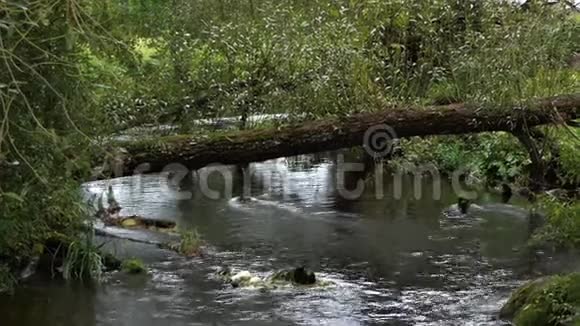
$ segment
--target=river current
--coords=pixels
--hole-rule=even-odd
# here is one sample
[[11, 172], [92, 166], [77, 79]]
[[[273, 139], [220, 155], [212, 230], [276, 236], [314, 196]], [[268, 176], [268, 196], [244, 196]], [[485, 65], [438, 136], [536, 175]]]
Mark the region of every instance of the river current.
[[[99, 238], [108, 249], [123, 257], [139, 257], [149, 266], [148, 276], [129, 276], [119, 272], [108, 275], [102, 284], [89, 286], [35, 277], [9, 297], [0, 297], [1, 324], [12, 326], [61, 325], [65, 326], [114, 325], [132, 326], [195, 325], [503, 325], [495, 316], [511, 291], [525, 280], [554, 268], [554, 263], [524, 249], [529, 233], [525, 201], [514, 197], [510, 205], [501, 204], [498, 194], [479, 193], [476, 201], [481, 208], [463, 217], [448, 216], [443, 212], [456, 201], [457, 196], [451, 184], [444, 179], [439, 186], [431, 177], [418, 178], [409, 175], [399, 179], [387, 172], [380, 179], [374, 171], [348, 173], [342, 179], [336, 153], [298, 157], [251, 164], [247, 170], [247, 186], [241, 186], [242, 176], [237, 168], [226, 168], [232, 179], [231, 185], [218, 173], [209, 174], [205, 189], [200, 188], [200, 173], [179, 184], [166, 174], [137, 176], [84, 184], [83, 192], [100, 194], [110, 185], [123, 209], [121, 214], [173, 220], [182, 228], [196, 228], [207, 243], [204, 257], [186, 258], [152, 245], [119, 239]], [[214, 276], [220, 265], [264, 276], [278, 269], [302, 265], [314, 270], [319, 278], [331, 281], [333, 285], [322, 287], [294, 287], [271, 290], [229, 287]], [[362, 184], [364, 188], [360, 195], [348, 197], [341, 189], [351, 190]], [[163, 235], [145, 233], [134, 236], [163, 241]], [[218, 191], [218, 198], [208, 198], [208, 191]], [[245, 190], [245, 200], [238, 200]]]

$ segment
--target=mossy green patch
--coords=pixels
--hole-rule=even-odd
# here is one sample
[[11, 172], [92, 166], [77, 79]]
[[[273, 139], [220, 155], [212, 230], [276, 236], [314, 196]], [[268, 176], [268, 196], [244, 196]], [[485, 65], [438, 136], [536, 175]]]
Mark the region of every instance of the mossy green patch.
[[550, 326], [576, 324], [580, 321], [580, 273], [576, 273], [567, 275], [550, 277], [537, 280], [526, 284], [515, 292], [501, 310], [500, 315], [501, 319], [510, 319], [514, 321], [515, 325], [522, 326], [528, 326], [543, 325]]
[[539, 288], [545, 285], [548, 280], [545, 278], [540, 278], [542, 279], [535, 280], [524, 285], [518, 289], [513, 293], [508, 301], [502, 308], [500, 312], [500, 317], [506, 319], [510, 319], [514, 318], [518, 311], [520, 309], [525, 306], [527, 301], [533, 292]]
[[137, 259], [131, 259], [124, 261], [122, 264], [122, 270], [127, 273], [130, 274], [145, 274], [147, 271], [145, 265], [141, 260]]

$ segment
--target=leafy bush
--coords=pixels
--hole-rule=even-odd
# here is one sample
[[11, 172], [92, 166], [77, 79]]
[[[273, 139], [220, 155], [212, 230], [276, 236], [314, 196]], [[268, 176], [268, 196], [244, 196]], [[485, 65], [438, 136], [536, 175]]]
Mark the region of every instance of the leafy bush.
[[563, 183], [568, 183], [572, 185], [576, 185], [580, 184], [580, 157], [578, 154], [580, 151], [580, 130], [576, 129], [570, 129], [558, 128], [555, 136], [559, 149], [559, 161], [563, 170], [564, 171], [560, 171], [560, 176], [563, 180]]
[[526, 183], [525, 173], [530, 161], [528, 156], [514, 136], [503, 133], [494, 133], [465, 136], [455, 136], [416, 138], [401, 141], [401, 145], [406, 156], [398, 159], [395, 165], [399, 166], [405, 163], [418, 164], [433, 163], [447, 174], [459, 170], [465, 171], [473, 179], [492, 184], [498, 181], [519, 181], [522, 185]]
[[1, 264], [0, 265], [0, 293], [5, 292], [12, 291], [15, 285], [16, 281], [13, 276], [8, 266]]
[[554, 245], [558, 248], [563, 248], [576, 249], [580, 248], [580, 202], [577, 201], [565, 202], [551, 196], [545, 196], [539, 200], [536, 208], [547, 216], [547, 224], [535, 234], [532, 243], [534, 245], [539, 245], [547, 243]]
[[[87, 215], [78, 190], [78, 180], [86, 177], [90, 172], [90, 133], [99, 129], [92, 124], [96, 115], [87, 104], [89, 95], [79, 64], [82, 48], [77, 46], [90, 27], [84, 29], [72, 22], [84, 20], [72, 17], [80, 11], [66, 9], [80, 4], [64, 0], [60, 0], [55, 3], [37, 2], [24, 6], [12, 2], [1, 5], [3, 18], [0, 24], [0, 49], [5, 55], [5, 60], [0, 61], [0, 169], [0, 259], [13, 270], [42, 253], [48, 241], [70, 242], [78, 239], [83, 227], [83, 221]], [[85, 257], [75, 245], [71, 254], [77, 252], [75, 261], [84, 261]], [[80, 273], [72, 262], [69, 266], [70, 276]]]
[[530, 158], [514, 135], [503, 133], [495, 133], [493, 134], [487, 134], [479, 136], [478, 146], [473, 150], [477, 153], [476, 164], [477, 168], [487, 181], [518, 181], [522, 184], [526, 184], [527, 179], [526, 176], [527, 169], [531, 163]]
[[82, 200], [75, 177], [84, 175], [88, 170], [88, 162], [78, 148], [78, 144], [84, 142], [66, 137], [60, 137], [53, 133], [35, 132], [21, 137], [18, 152], [19, 156], [8, 156], [21, 161], [20, 165], [9, 168], [11, 172], [9, 176], [0, 176], [0, 227], [0, 258], [12, 266], [19, 266], [29, 259], [42, 253], [45, 244], [49, 241], [68, 243], [76, 239], [84, 228], [83, 221], [88, 215]]

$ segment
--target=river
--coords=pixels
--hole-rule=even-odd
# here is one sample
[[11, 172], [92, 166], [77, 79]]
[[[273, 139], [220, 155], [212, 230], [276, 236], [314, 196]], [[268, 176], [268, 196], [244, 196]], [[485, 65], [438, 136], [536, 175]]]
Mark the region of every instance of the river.
[[[111, 184], [124, 214], [175, 220], [182, 227], [196, 227], [208, 245], [204, 258], [185, 258], [150, 245], [117, 239], [101, 239], [108, 249], [123, 257], [138, 257], [148, 264], [149, 272], [147, 276], [129, 276], [119, 272], [108, 275], [102, 284], [88, 286], [36, 277], [16, 291], [13, 297], [0, 297], [1, 324], [10, 326], [65, 325], [121, 325], [125, 326], [190, 325], [502, 325], [495, 316], [511, 291], [526, 279], [550, 269], [555, 264], [542, 262], [523, 247], [529, 236], [524, 200], [513, 198], [513, 206], [501, 204], [499, 195], [480, 193], [477, 202], [482, 208], [463, 218], [452, 218], [441, 213], [457, 199], [449, 182], [445, 180], [438, 187], [442, 198], [434, 198], [433, 178], [422, 178], [420, 192], [413, 177], [406, 176], [399, 181], [387, 172], [382, 179], [372, 172], [348, 173], [343, 183], [338, 176], [337, 152], [321, 155], [282, 159], [249, 165], [252, 175], [246, 189], [254, 199], [250, 201], [231, 199], [242, 194], [241, 176], [232, 167], [233, 189], [231, 196], [222, 192], [219, 199], [210, 199], [197, 181], [182, 183], [178, 189], [166, 174], [130, 177], [84, 184], [83, 189], [89, 193], [101, 193]], [[334, 286], [269, 290], [231, 288], [214, 277], [216, 269], [225, 265], [264, 276], [277, 269], [305, 265], [314, 270], [319, 278], [332, 281]], [[359, 197], [348, 199], [337, 188], [355, 189], [358, 180], [364, 180], [365, 189]], [[227, 189], [227, 184], [219, 174], [213, 172], [206, 183], [213, 190]], [[156, 235], [147, 233], [145, 237], [155, 239]]]

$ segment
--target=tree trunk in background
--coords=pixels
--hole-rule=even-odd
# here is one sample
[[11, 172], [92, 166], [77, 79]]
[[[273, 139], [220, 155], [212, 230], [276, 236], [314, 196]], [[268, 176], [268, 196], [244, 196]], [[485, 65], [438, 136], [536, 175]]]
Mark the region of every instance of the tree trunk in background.
[[546, 170], [546, 163], [540, 150], [534, 138], [530, 134], [529, 132], [523, 131], [516, 131], [512, 134], [517, 137], [520, 142], [525, 148], [531, 160], [530, 173], [529, 177], [531, 182], [530, 187], [532, 191], [537, 191], [542, 190], [546, 182], [545, 178]]

